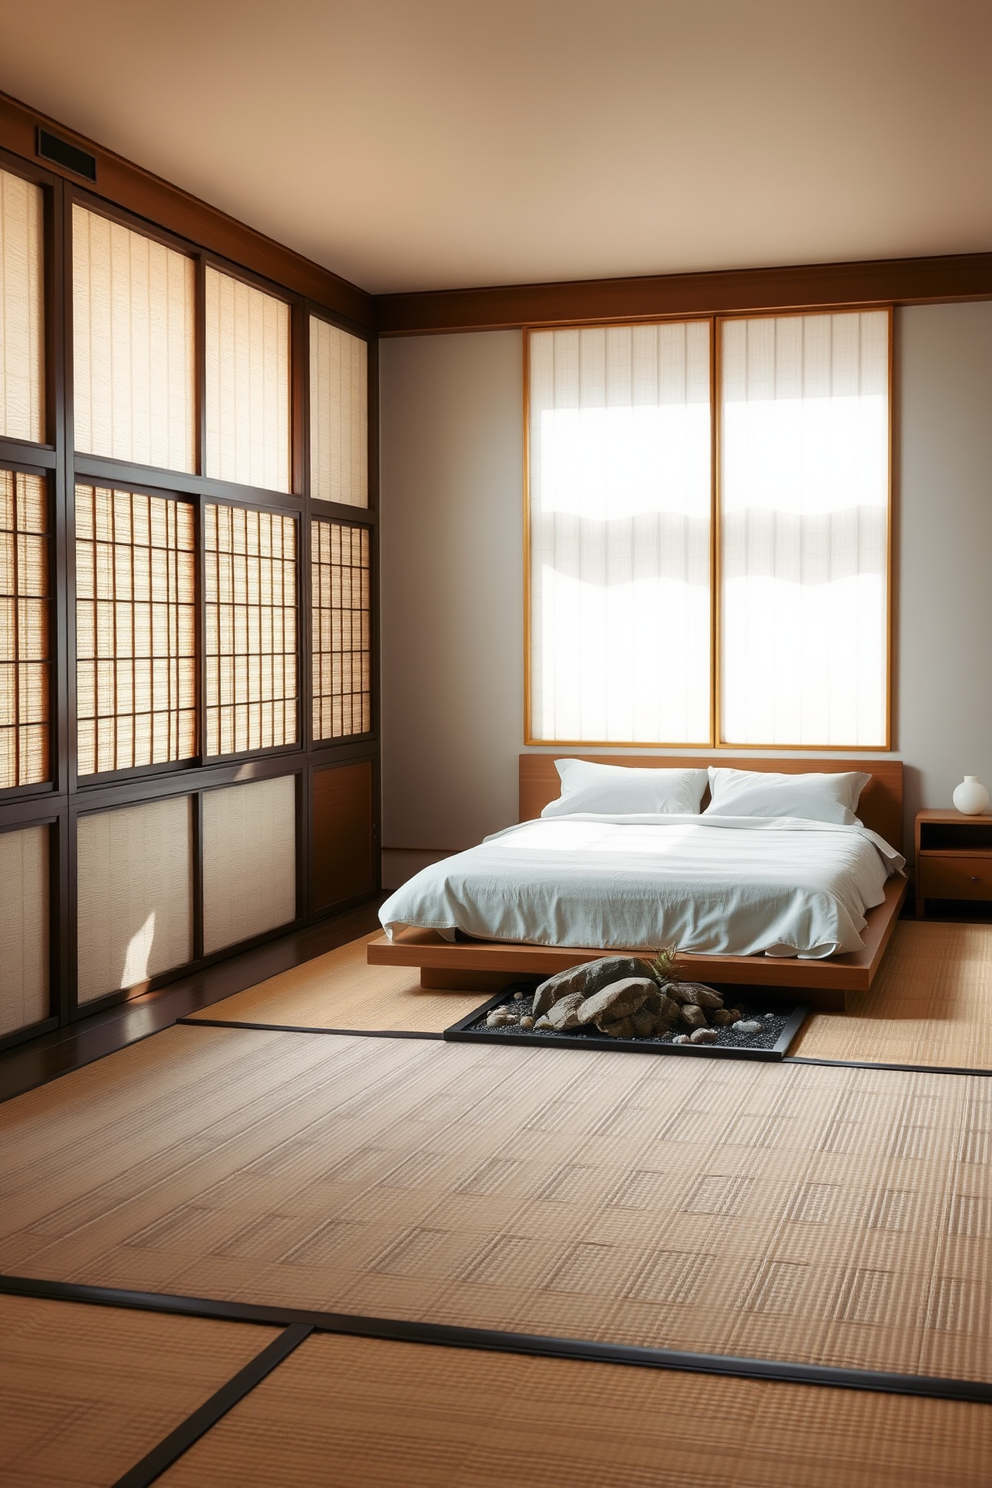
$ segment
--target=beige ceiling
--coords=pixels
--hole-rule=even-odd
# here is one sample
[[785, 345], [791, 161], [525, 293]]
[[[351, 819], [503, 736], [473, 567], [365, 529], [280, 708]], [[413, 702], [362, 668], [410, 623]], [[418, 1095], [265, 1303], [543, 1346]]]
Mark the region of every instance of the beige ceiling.
[[176, 183], [373, 292], [992, 250], [992, 0], [528, 0], [117, 0], [0, 0], [0, 88]]

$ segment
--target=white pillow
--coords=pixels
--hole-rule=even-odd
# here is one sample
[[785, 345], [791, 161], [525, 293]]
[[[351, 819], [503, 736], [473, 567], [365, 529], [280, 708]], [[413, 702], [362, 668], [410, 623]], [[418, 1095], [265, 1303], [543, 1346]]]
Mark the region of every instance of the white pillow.
[[745, 771], [727, 768], [709, 767], [711, 800], [704, 814], [753, 817], [789, 817], [848, 825], [857, 824], [855, 812], [861, 792], [871, 779], [870, 774], [857, 772], [789, 774]]
[[561, 796], [544, 807], [541, 817], [551, 817], [574, 813], [592, 813], [608, 815], [637, 814], [698, 814], [707, 784], [706, 769], [641, 768], [605, 765], [576, 759], [560, 759], [554, 761], [562, 783]]

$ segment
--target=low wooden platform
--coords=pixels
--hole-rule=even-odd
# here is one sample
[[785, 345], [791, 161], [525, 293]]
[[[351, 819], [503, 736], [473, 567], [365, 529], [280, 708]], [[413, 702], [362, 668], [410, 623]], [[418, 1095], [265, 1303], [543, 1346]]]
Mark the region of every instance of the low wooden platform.
[[[682, 961], [695, 979], [718, 986], [797, 991], [816, 1009], [844, 1012], [848, 994], [867, 992], [878, 971], [909, 888], [906, 878], [891, 878], [886, 886], [884, 903], [868, 911], [863, 950], [820, 960], [758, 956], [686, 954]], [[427, 989], [495, 993], [515, 980], [542, 980], [568, 967], [604, 956], [604, 948], [548, 947], [480, 940], [449, 943], [435, 931], [409, 929], [391, 941], [383, 934], [368, 943], [367, 958], [370, 965], [419, 967], [421, 986]], [[803, 759], [647, 756], [621, 759], [615, 756], [585, 755], [576, 757], [607, 763], [646, 767], [704, 767], [708, 764], [782, 773], [864, 771], [873, 777], [862, 793], [858, 811], [862, 821], [897, 848], [901, 848], [903, 767], [901, 761], [852, 758]], [[559, 792], [553, 754], [520, 755], [520, 820], [533, 819]], [[647, 948], [611, 948], [609, 953], [642, 952]]]
[[[868, 991], [879, 968], [908, 889], [906, 878], [889, 879], [884, 903], [868, 913], [864, 950], [822, 960], [752, 956], [684, 955], [683, 963], [694, 978], [709, 984], [802, 991], [812, 1006], [825, 1010], [845, 1010], [847, 993]], [[419, 967], [421, 987], [437, 990], [496, 992], [515, 980], [542, 980], [573, 965], [603, 957], [603, 948], [548, 947], [484, 941], [447, 942], [435, 931], [410, 929], [390, 941], [384, 934], [368, 942], [368, 964]], [[645, 948], [627, 948], [641, 954]]]

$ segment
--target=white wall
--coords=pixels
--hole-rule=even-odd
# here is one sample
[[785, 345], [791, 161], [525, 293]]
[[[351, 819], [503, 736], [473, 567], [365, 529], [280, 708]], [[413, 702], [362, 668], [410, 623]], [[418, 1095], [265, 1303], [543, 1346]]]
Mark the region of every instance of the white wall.
[[463, 848], [517, 819], [517, 762], [523, 729], [522, 406], [522, 341], [518, 332], [390, 339], [381, 343], [381, 534], [384, 884], [389, 888], [442, 852]]
[[896, 745], [907, 766], [907, 808], [949, 805], [951, 792], [964, 773], [978, 773], [992, 788], [992, 303], [913, 307], [897, 314], [897, 439], [898, 543]]
[[[384, 844], [384, 878], [390, 887], [444, 849], [460, 849], [516, 819], [516, 768], [522, 745], [522, 337], [517, 331], [386, 340], [381, 344]], [[896, 591], [894, 745], [907, 766], [907, 821], [920, 805], [948, 805], [953, 787], [965, 772], [992, 777], [992, 303], [917, 307], [898, 312], [896, 335]]]

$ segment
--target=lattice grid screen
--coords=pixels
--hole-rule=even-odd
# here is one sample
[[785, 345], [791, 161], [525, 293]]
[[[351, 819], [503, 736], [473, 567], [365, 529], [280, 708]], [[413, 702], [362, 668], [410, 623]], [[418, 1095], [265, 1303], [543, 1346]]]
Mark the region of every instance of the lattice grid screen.
[[0, 469], [0, 789], [42, 782], [50, 777], [50, 649], [49, 645], [50, 573], [48, 503], [46, 483], [42, 477]]
[[45, 437], [44, 356], [44, 268], [43, 195], [40, 187], [8, 172], [0, 171], [0, 435], [41, 443]]
[[293, 743], [297, 738], [296, 526], [292, 516], [210, 504], [205, 508], [206, 754], [214, 756]]
[[76, 489], [78, 772], [80, 776], [188, 758], [196, 753], [195, 515], [187, 502], [79, 484]]
[[194, 301], [194, 260], [127, 228], [75, 205], [73, 209], [73, 325], [75, 442], [80, 450], [139, 463], [184, 471], [195, 470]]
[[370, 535], [367, 528], [317, 519], [312, 523], [313, 721], [314, 739], [334, 739], [367, 733], [372, 729], [371, 704], [372, 674], [371, 645], [371, 572]]

